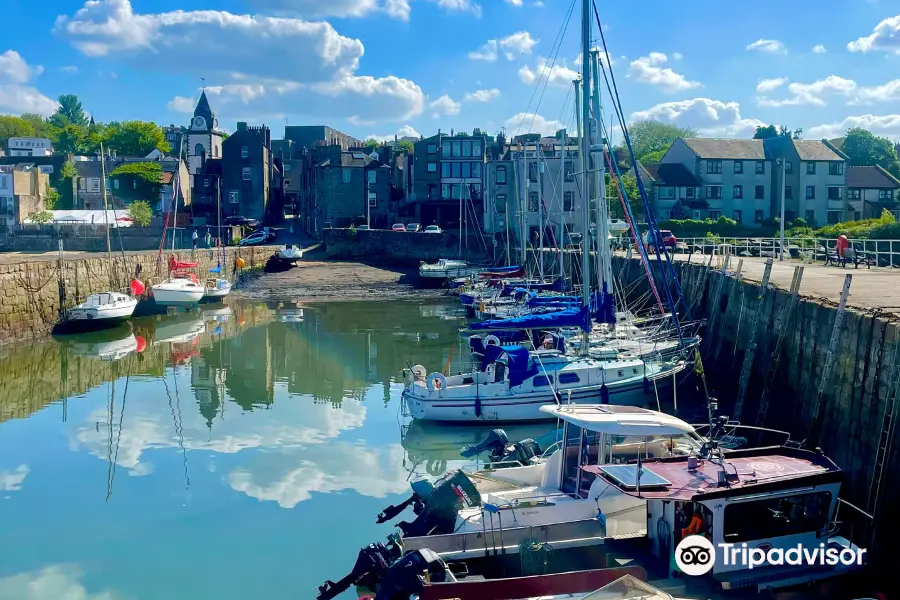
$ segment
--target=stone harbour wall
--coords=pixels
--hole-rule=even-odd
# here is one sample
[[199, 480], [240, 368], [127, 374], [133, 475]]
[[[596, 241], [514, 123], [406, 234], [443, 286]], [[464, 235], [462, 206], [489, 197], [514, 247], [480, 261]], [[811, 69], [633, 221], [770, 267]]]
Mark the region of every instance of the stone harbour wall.
[[[164, 253], [160, 261], [156, 252], [120, 252], [113, 254], [111, 263], [105, 253], [89, 258], [27, 261], [14, 264], [0, 264], [0, 344], [40, 337], [49, 333], [58, 321], [64, 309], [82, 303], [90, 294], [113, 290], [125, 290], [131, 279], [136, 277], [151, 285], [167, 277], [166, 265], [170, 252]], [[239, 286], [243, 278], [263, 268], [277, 247], [227, 247], [223, 272], [232, 282]], [[189, 250], [176, 252], [181, 260], [199, 262], [199, 266], [190, 270], [202, 281], [211, 275], [207, 272], [221, 261], [221, 253], [210, 249], [200, 249], [193, 253]], [[237, 269], [236, 260], [240, 256], [246, 263], [242, 269]]]
[[[459, 254], [459, 236], [455, 231], [435, 234], [374, 230], [326, 229], [323, 234], [328, 259], [355, 260], [384, 263], [395, 265], [417, 266], [422, 261], [431, 262], [444, 258], [457, 258]], [[487, 258], [483, 248], [477, 237], [470, 235], [467, 247], [463, 241], [463, 255], [466, 260], [479, 261]]]

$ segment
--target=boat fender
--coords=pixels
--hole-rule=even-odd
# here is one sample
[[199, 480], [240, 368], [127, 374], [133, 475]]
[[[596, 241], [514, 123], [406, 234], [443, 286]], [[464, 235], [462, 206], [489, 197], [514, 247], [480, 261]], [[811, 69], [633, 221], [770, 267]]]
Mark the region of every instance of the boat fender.
[[498, 346], [500, 345], [500, 341], [498, 337], [494, 335], [488, 335], [485, 339], [485, 344], [491, 346]]
[[447, 383], [445, 376], [439, 372], [435, 372], [427, 377], [426, 383], [429, 391], [439, 391], [446, 388]]
[[411, 368], [411, 373], [413, 381], [417, 381], [424, 380], [426, 372], [425, 366], [420, 365], [416, 365]]
[[601, 386], [600, 392], [601, 398], [601, 404], [609, 404], [609, 390], [607, 384], [604, 382]]

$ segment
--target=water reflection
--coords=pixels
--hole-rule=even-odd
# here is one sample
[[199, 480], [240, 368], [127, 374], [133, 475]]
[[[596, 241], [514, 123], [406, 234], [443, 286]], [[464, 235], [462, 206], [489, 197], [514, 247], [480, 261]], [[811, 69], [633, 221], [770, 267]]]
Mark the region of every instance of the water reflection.
[[[385, 534], [372, 517], [408, 490], [410, 438], [409, 430], [401, 443], [398, 376], [409, 360], [466, 368], [457, 330], [463, 321], [435, 302], [349, 303], [293, 305], [236, 304], [192, 312], [136, 319], [132, 327], [106, 332], [107, 337], [55, 340], [0, 349], [0, 598], [32, 598], [289, 597], [310, 597], [324, 570], [353, 560], [357, 547]], [[318, 542], [316, 555], [300, 562], [293, 559], [308, 543], [310, 535]], [[167, 578], [156, 577], [145, 568], [149, 561]], [[219, 574], [212, 581], [203, 574], [212, 569]], [[29, 538], [29, 552], [16, 551]]]

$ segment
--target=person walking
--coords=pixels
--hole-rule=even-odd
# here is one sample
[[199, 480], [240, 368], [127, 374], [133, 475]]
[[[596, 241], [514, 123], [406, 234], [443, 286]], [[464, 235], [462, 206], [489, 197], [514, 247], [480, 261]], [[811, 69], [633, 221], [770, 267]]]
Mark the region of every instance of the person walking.
[[196, 229], [193, 230], [192, 238], [192, 242], [193, 250], [197, 250], [198, 235]]

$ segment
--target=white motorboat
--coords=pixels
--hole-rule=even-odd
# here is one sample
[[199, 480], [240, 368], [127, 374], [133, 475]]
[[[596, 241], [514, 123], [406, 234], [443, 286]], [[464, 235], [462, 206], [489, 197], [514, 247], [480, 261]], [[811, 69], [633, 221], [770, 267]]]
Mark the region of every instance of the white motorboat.
[[482, 270], [481, 268], [470, 265], [466, 262], [461, 260], [445, 259], [440, 259], [437, 263], [429, 264], [423, 262], [420, 264], [419, 273], [420, 277], [431, 279], [452, 279], [471, 276]]
[[202, 317], [195, 314], [172, 317], [165, 317], [157, 326], [154, 333], [153, 344], [170, 343], [184, 343], [192, 341], [201, 335], [206, 330], [206, 323]]
[[74, 307], [68, 311], [65, 318], [58, 326], [59, 330], [78, 331], [89, 331], [113, 327], [131, 318], [137, 304], [137, 299], [122, 293], [114, 292], [104, 292], [90, 295], [85, 302]]
[[277, 252], [278, 259], [279, 258], [286, 261], [295, 262], [303, 258], [304, 252], [299, 246], [293, 244], [282, 246]]
[[70, 348], [76, 354], [104, 361], [117, 361], [134, 352], [142, 352], [146, 343], [141, 336], [135, 336], [132, 331], [130, 325], [124, 324], [120, 327], [96, 332], [85, 333], [71, 338]]
[[227, 279], [217, 278], [208, 278], [204, 287], [204, 294], [203, 299], [210, 301], [218, 301], [226, 297], [231, 291], [232, 285]]
[[625, 232], [630, 229], [630, 225], [626, 221], [617, 219], [613, 219], [608, 221], [608, 230], [612, 233], [620, 234]]
[[198, 304], [206, 292], [206, 288], [190, 278], [185, 278], [178, 277], [165, 280], [151, 287], [152, 295], [157, 304], [165, 306], [174, 306], [193, 305]]

